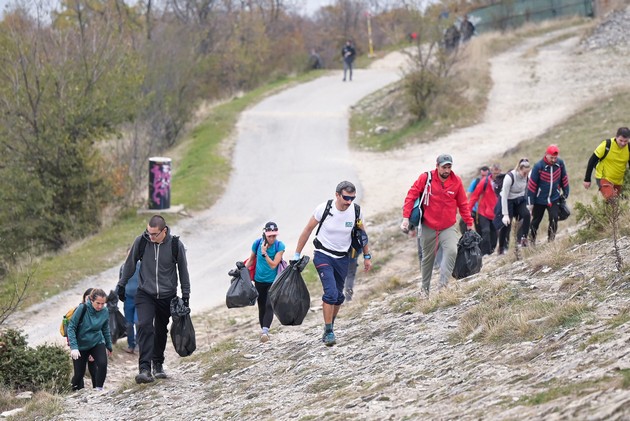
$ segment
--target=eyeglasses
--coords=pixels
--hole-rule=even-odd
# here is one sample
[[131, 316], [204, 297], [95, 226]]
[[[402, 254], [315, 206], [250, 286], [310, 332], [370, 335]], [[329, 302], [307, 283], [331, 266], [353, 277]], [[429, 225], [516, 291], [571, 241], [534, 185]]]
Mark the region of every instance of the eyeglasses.
[[352, 201], [356, 199], [356, 196], [352, 196], [342, 195], [340, 196], [344, 199], [342, 200], [348, 201]]
[[164, 230], [164, 227], [163, 229], [156, 233], [152, 233], [147, 230], [147, 234], [151, 237], [156, 237], [160, 235]]

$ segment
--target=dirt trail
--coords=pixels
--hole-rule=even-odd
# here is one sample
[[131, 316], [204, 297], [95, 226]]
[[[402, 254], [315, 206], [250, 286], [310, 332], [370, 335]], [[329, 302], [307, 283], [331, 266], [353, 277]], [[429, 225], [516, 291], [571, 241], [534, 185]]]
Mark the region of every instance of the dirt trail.
[[[434, 168], [436, 156], [443, 153], [452, 154], [454, 160], [453, 171], [459, 175], [472, 173], [481, 165], [520, 142], [538, 136], [570, 116], [595, 99], [607, 96], [630, 84], [627, 73], [619, 70], [629, 65], [619, 63], [620, 57], [599, 50], [577, 55], [579, 34], [556, 43], [546, 43], [565, 34], [575, 32], [576, 28], [569, 28], [526, 40], [518, 46], [491, 60], [493, 87], [490, 93], [487, 110], [481, 123], [455, 131], [449, 135], [429, 143], [410, 146], [402, 149], [384, 153], [354, 152], [354, 162], [365, 191], [363, 206], [373, 214], [390, 211], [401, 206], [405, 193], [421, 172]], [[546, 144], [541, 146], [541, 157], [529, 157], [536, 160], [541, 158]]]

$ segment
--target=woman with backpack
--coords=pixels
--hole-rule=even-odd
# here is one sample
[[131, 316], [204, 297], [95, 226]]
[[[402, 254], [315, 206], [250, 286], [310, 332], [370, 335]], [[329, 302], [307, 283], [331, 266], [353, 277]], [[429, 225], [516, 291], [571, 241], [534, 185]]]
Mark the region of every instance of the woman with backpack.
[[264, 343], [269, 340], [269, 330], [274, 315], [268, 295], [269, 290], [279, 272], [279, 267], [283, 261], [282, 259], [285, 249], [285, 244], [277, 240], [278, 232], [277, 224], [273, 222], [267, 222], [264, 227], [262, 237], [255, 240], [252, 246], [251, 254], [247, 261], [246, 266], [250, 271], [255, 264], [255, 270], [253, 279], [258, 295], [257, 301], [259, 313], [259, 321], [261, 328], [261, 332], [260, 341]]
[[78, 390], [83, 388], [83, 380], [90, 355], [94, 360], [96, 371], [93, 381], [94, 389], [102, 391], [107, 372], [107, 358], [112, 352], [112, 344], [109, 326], [109, 313], [106, 307], [106, 293], [101, 289], [94, 288], [85, 302], [79, 306], [72, 316], [68, 325], [68, 337], [73, 361], [74, 373], [72, 380], [72, 390]]
[[527, 190], [528, 176], [531, 166], [527, 158], [521, 158], [514, 169], [504, 175], [501, 194], [502, 210], [503, 215], [502, 220], [503, 226], [500, 231], [499, 238], [499, 254], [503, 254], [508, 247], [510, 227], [513, 218], [522, 223], [518, 231], [516, 240], [518, 246], [526, 247], [528, 245], [527, 241], [527, 237], [529, 230], [531, 216], [527, 206], [526, 194]]

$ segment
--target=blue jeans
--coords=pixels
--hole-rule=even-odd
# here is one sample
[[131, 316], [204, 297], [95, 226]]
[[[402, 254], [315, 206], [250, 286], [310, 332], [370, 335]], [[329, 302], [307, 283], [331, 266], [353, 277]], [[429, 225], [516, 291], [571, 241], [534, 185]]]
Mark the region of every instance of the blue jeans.
[[322, 283], [323, 291], [322, 301], [327, 304], [334, 305], [340, 305], [346, 300], [343, 292], [345, 281], [348, 271], [349, 256], [338, 258], [334, 258], [317, 251], [315, 251], [313, 261]]
[[128, 348], [134, 349], [136, 345], [135, 330], [135, 326], [138, 321], [134, 297], [127, 296], [124, 305], [124, 312], [125, 318], [127, 322], [127, 336]]

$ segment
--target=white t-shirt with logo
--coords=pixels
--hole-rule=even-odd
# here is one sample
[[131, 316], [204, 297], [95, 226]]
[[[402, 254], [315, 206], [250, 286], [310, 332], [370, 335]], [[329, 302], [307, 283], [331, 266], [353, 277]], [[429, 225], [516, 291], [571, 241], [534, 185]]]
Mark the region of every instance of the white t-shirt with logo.
[[[351, 232], [355, 222], [355, 209], [353, 204], [344, 211], [340, 211], [336, 208], [334, 199], [330, 211], [322, 225], [317, 238], [325, 248], [340, 252], [347, 252], [351, 245]], [[313, 216], [317, 221], [321, 221], [326, 205], [326, 201], [318, 206], [314, 211]], [[316, 250], [334, 258], [340, 258], [343, 256], [338, 256], [321, 249]], [[361, 220], [362, 214], [359, 215]]]

